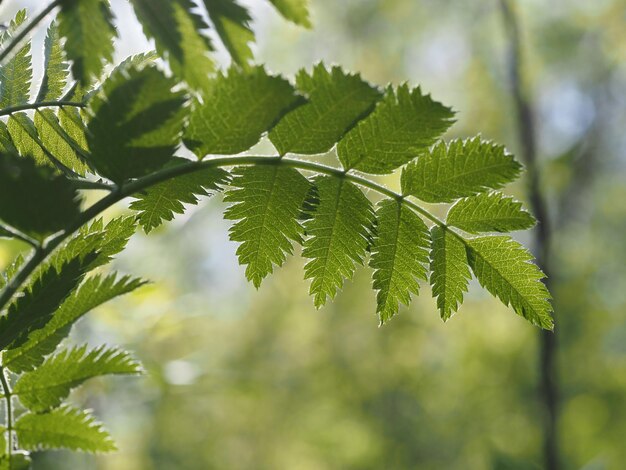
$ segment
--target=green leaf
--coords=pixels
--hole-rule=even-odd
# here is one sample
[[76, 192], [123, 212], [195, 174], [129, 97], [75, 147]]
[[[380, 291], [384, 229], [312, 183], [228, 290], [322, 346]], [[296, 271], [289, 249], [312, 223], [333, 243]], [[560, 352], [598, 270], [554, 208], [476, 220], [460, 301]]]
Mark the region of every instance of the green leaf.
[[7, 313], [0, 317], [0, 350], [18, 347], [26, 342], [30, 333], [43, 327], [50, 321], [54, 313], [66, 298], [80, 283], [88, 265], [95, 258], [92, 254], [84, 257], [76, 258], [65, 264], [58, 270], [52, 267], [47, 268], [36, 281], [9, 305]]
[[370, 202], [359, 188], [344, 179], [328, 176], [320, 176], [314, 180], [318, 193], [320, 202], [311, 218], [305, 222], [305, 232], [309, 236], [304, 243], [303, 256], [311, 260], [305, 265], [305, 279], [312, 279], [310, 293], [315, 296], [314, 301], [316, 307], [321, 307], [326, 301], [327, 297], [334, 298], [338, 290], [343, 286], [344, 278], [351, 278], [355, 269], [355, 263], [362, 264], [366, 251], [374, 218], [373, 210]]
[[37, 451], [41, 450], [62, 448], [93, 453], [114, 451], [116, 448], [109, 434], [102, 427], [89, 413], [68, 407], [61, 407], [50, 412], [41, 414], [25, 413], [15, 422], [15, 428], [20, 446], [27, 450]]
[[[147, 233], [159, 226], [165, 221], [172, 221], [175, 214], [183, 214], [185, 209], [184, 204], [190, 204], [197, 205], [199, 196], [209, 196], [213, 192], [220, 190], [220, 186], [228, 182], [228, 172], [219, 168], [208, 168], [178, 177], [156, 184], [144, 192], [132, 196], [138, 199], [130, 203], [130, 208], [139, 212], [138, 221]], [[189, 161], [179, 158], [172, 161], [168, 166], [174, 166], [183, 164]]]
[[[4, 64], [0, 65], [0, 108], [5, 108], [24, 104], [28, 102], [30, 94], [30, 86], [32, 81], [31, 46], [29, 42], [22, 47]], [[20, 10], [10, 24], [7, 31], [3, 33], [0, 39], [0, 45], [8, 42], [13, 35], [26, 20], [26, 15], [25, 10]]]
[[167, 78], [153, 66], [141, 69], [129, 68], [112, 75], [106, 80], [98, 94], [91, 98], [89, 112], [93, 116], [88, 125], [88, 145], [91, 150], [91, 159], [98, 173], [118, 183], [131, 178], [141, 177], [160, 168], [173, 157], [179, 141], [187, 109], [185, 105], [186, 97], [182, 91], [172, 91], [177, 82], [171, 78]]
[[208, 52], [213, 50], [210, 39], [200, 32], [209, 28], [199, 14], [194, 12], [198, 6], [191, 0], [131, 0], [131, 3], [147, 37], [154, 39], [157, 50], [162, 57], [168, 61], [173, 72], [188, 83], [193, 88], [205, 88], [208, 81], [208, 75], [215, 70], [213, 62], [208, 56]]
[[388, 88], [383, 99], [369, 116], [361, 121], [342, 139], [337, 148], [338, 156], [345, 169], [354, 169], [373, 174], [386, 174], [407, 163], [416, 157], [439, 138], [452, 124], [454, 114], [452, 110], [433, 100], [427, 95], [422, 95], [420, 87], [410, 90], [406, 84], [395, 89]]
[[0, 121], [0, 153], [19, 154], [19, 152], [16, 147], [9, 132], [8, 128], [4, 121]]
[[255, 41], [254, 34], [249, 25], [251, 18], [247, 9], [238, 4], [235, 0], [203, 0], [210, 18], [222, 42], [232, 57], [233, 61], [246, 68], [253, 57], [249, 44]]
[[75, 257], [82, 257], [96, 251], [97, 257], [87, 266], [90, 271], [111, 261], [113, 256], [121, 252], [126, 246], [130, 238], [136, 232], [136, 217], [117, 217], [104, 225], [102, 219], [97, 219], [90, 225], [85, 225], [80, 228], [78, 234], [52, 255], [47, 264], [58, 268]]
[[545, 286], [541, 281], [545, 276], [539, 268], [531, 262], [533, 257], [522, 245], [506, 236], [488, 236], [469, 240], [467, 251], [469, 263], [480, 284], [505, 304], [512, 306], [516, 313], [522, 316], [532, 323], [545, 329], [553, 329], [552, 308], [549, 301], [551, 297]]
[[17, 381], [13, 389], [13, 393], [18, 396], [22, 404], [33, 412], [44, 412], [57, 407], [68, 397], [71, 390], [79, 386], [87, 380], [96, 377], [106, 375], [120, 375], [137, 374], [142, 372], [141, 365], [126, 352], [112, 348], [101, 347], [88, 351], [86, 345], [70, 349], [66, 349], [51, 357], [33, 371], [24, 373]]
[[27, 114], [21, 112], [12, 114], [7, 121], [7, 129], [12, 142], [20, 155], [32, 157], [39, 165], [48, 166], [51, 168], [55, 168], [53, 161], [49, 157], [43, 145], [40, 140], [35, 126], [33, 122]]
[[15, 275], [24, 263], [24, 258], [22, 254], [18, 254], [11, 263], [4, 271], [0, 273], [0, 289], [4, 288], [8, 283]]
[[439, 226], [434, 226], [431, 231], [432, 245], [431, 256], [431, 270], [430, 281], [433, 295], [437, 300], [437, 306], [444, 321], [450, 318], [463, 302], [463, 295], [468, 289], [468, 283], [471, 278], [465, 245], [455, 234]]
[[[5, 453], [0, 459], [0, 470], [30, 470], [31, 468], [32, 461], [28, 452], [22, 451], [13, 451], [10, 458]], [[7, 440], [3, 436], [1, 439]], [[0, 442], [1, 445], [4, 442]]]
[[308, 0], [269, 0], [284, 18], [296, 24], [308, 28], [312, 26], [309, 18], [308, 5]]
[[53, 352], [63, 339], [68, 335], [73, 324], [89, 312], [108, 301], [131, 292], [144, 285], [145, 281], [127, 276], [119, 277], [114, 273], [104, 277], [97, 275], [88, 279], [63, 302], [50, 321], [42, 328], [31, 333], [26, 342], [17, 348], [4, 351], [2, 358], [2, 365], [15, 373], [19, 373], [31, 370], [41, 365], [45, 357]]
[[536, 222], [533, 216], [522, 208], [522, 203], [500, 193], [485, 193], [460, 200], [450, 208], [447, 218], [447, 224], [461, 229], [469, 233], [488, 232], [507, 232], [532, 228]]
[[77, 191], [72, 183], [61, 175], [55, 175], [47, 168], [37, 166], [30, 158], [13, 156], [6, 154], [0, 154], [0, 220], [22, 232], [37, 238], [42, 238], [63, 228], [77, 217], [80, 212], [80, 203]]
[[262, 67], [255, 67], [248, 71], [231, 68], [227, 74], [219, 73], [212, 81], [210, 86], [195, 103], [184, 138], [185, 145], [201, 159], [208, 154], [237, 154], [249, 149], [258, 142], [262, 134], [267, 131], [289, 110], [299, 103], [299, 99], [290, 83], [281, 77], [268, 75]]
[[378, 205], [376, 212], [376, 231], [372, 246], [370, 265], [374, 270], [373, 277], [373, 286], [377, 293], [377, 312], [380, 318], [381, 325], [388, 321], [398, 312], [399, 301], [408, 306], [411, 300], [411, 294], [417, 295], [419, 291], [418, 279], [427, 280], [427, 270], [425, 265], [428, 261], [429, 233], [426, 225], [418, 215], [398, 200], [384, 199]]
[[35, 112], [34, 119], [34, 125], [38, 135], [38, 139], [42, 146], [58, 161], [66, 167], [83, 176], [89, 171], [89, 167], [86, 162], [87, 157], [82, 147], [67, 134], [60, 123], [55, 113], [50, 109], [42, 109]]
[[380, 92], [356, 75], [346, 74], [340, 67], [333, 67], [329, 72], [321, 62], [313, 70], [311, 74], [301, 69], [296, 78], [296, 86], [298, 90], [308, 96], [308, 102], [286, 115], [269, 133], [269, 138], [282, 156], [287, 153], [308, 154], [320, 154], [329, 151], [357, 121], [363, 118], [380, 98]]
[[302, 243], [302, 227], [298, 220], [302, 208], [311, 186], [307, 179], [294, 169], [277, 165], [259, 165], [261, 166], [237, 168], [232, 173], [236, 176], [231, 183], [232, 189], [226, 193], [224, 201], [234, 203], [225, 212], [225, 219], [238, 221], [230, 230], [230, 239], [241, 243], [237, 251], [240, 264], [246, 265], [246, 276], [258, 288], [265, 277], [273, 271], [273, 265], [283, 265], [287, 254], [292, 254], [293, 250], [292, 242]]
[[114, 41], [117, 35], [113, 21], [113, 17], [108, 0], [61, 0], [61, 9], [58, 16], [58, 26], [60, 35], [66, 39], [64, 48], [68, 59], [72, 61], [71, 71], [73, 75], [84, 87], [101, 76], [105, 63], [113, 61]]
[[48, 29], [44, 44], [44, 73], [36, 102], [56, 100], [61, 97], [66, 86], [69, 73], [69, 66], [66, 60], [57, 25], [53, 23]]
[[86, 126], [79, 111], [76, 108], [65, 107], [58, 109], [58, 114], [59, 122], [66, 135], [70, 138], [73, 143], [74, 141], [83, 152], [88, 153], [89, 149], [87, 139], [86, 130]]
[[402, 187], [405, 194], [415, 196], [426, 202], [439, 203], [448, 203], [460, 198], [470, 196], [493, 189], [497, 189], [514, 180], [519, 176], [522, 167], [512, 156], [507, 153], [503, 147], [476, 137], [469, 140], [454, 140], [447, 145], [443, 142], [439, 143], [429, 152], [425, 154], [405, 168], [402, 174]]

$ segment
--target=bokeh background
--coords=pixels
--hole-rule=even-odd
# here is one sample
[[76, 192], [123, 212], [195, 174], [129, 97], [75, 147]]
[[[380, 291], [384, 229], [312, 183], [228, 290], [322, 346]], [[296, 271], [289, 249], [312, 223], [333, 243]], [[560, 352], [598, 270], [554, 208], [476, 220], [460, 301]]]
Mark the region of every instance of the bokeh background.
[[[94, 408], [118, 441], [119, 453], [94, 457], [52, 452], [35, 456], [37, 468], [124, 470], [157, 469], [542, 469], [542, 404], [537, 393], [539, 332], [474, 284], [460, 312], [445, 324], [439, 319], [428, 287], [386, 327], [377, 327], [369, 269], [360, 269], [335, 302], [316, 312], [308, 296], [299, 256], [294, 256], [256, 291], [245, 279], [235, 257], [236, 245], [228, 240], [221, 197], [215, 196], [149, 237], [137, 234], [114, 268], [153, 280], [144, 290], [97, 310], [75, 330], [72, 341], [109, 342], [132, 349], [149, 371], [144, 377], [97, 380], [72, 397], [77, 403]], [[536, 110], [542, 188], [548, 201], [554, 239], [551, 263], [558, 338], [559, 438], [565, 468], [594, 470], [626, 468], [626, 0], [518, 0], [529, 99]], [[447, 137], [465, 137], [480, 133], [518, 151], [514, 108], [507, 77], [507, 36], [497, 0], [311, 0], [313, 28], [310, 32], [285, 23], [262, 0], [248, 0], [258, 37], [257, 56], [270, 70], [290, 75], [318, 61], [342, 64], [378, 84], [411, 82], [458, 111], [458, 121]], [[150, 48], [125, 1], [112, 0], [122, 27], [117, 58]], [[4, 0], [0, 20], [7, 21], [18, 8], [40, 9], [41, 1]], [[1, 242], [0, 268], [23, 246]], [[519, 199], [528, 200], [523, 183], [509, 189]], [[397, 175], [380, 180], [397, 188]], [[37, 49], [35, 71], [40, 72], [41, 55]], [[530, 234], [521, 234], [521, 241], [531, 243]], [[265, 142], [257, 150], [272, 151]]]

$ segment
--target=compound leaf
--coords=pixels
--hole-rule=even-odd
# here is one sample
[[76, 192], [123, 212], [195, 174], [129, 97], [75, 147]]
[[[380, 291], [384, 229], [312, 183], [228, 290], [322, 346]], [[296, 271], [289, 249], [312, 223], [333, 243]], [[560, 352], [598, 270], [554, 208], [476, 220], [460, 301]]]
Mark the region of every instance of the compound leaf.
[[113, 17], [108, 0], [61, 0], [61, 10], [58, 16], [58, 26], [60, 35], [66, 39], [64, 48], [68, 59], [72, 61], [71, 69], [74, 77], [85, 87], [100, 77], [105, 63], [113, 61], [114, 41], [117, 34], [113, 21]]
[[318, 192], [319, 204], [305, 223], [305, 232], [309, 237], [304, 242], [303, 257], [310, 259], [305, 266], [305, 279], [312, 279], [310, 292], [314, 297], [315, 306], [319, 308], [326, 302], [327, 297], [334, 298], [338, 290], [343, 286], [344, 278], [351, 278], [355, 269], [355, 263], [362, 264], [368, 245], [374, 216], [371, 204], [360, 189], [344, 179], [327, 176], [321, 176], [313, 180]]
[[465, 245], [452, 232], [436, 225], [431, 230], [432, 247], [430, 256], [431, 260], [431, 270], [430, 281], [433, 295], [436, 299], [438, 308], [441, 316], [444, 321], [450, 318], [463, 302], [463, 295], [468, 289], [468, 283], [471, 278]]
[[73, 324], [90, 311], [110, 300], [133, 291], [144, 285], [145, 281], [127, 276], [119, 277], [114, 273], [105, 277], [98, 275], [91, 277], [83, 282], [79, 289], [74, 291], [61, 305], [52, 318], [44, 327], [31, 333], [25, 343], [16, 348], [4, 351], [2, 365], [15, 373], [20, 373], [31, 370], [41, 365], [45, 357], [53, 352], [63, 339], [68, 335]]
[[359, 122], [339, 143], [337, 149], [338, 156], [345, 169], [354, 169], [373, 174], [387, 174], [411, 161], [439, 138], [452, 125], [454, 114], [452, 110], [422, 94], [419, 87], [411, 90], [405, 84], [395, 90], [388, 88], [383, 98], [377, 105], [376, 109], [367, 117]]
[[398, 312], [399, 302], [408, 305], [411, 299], [411, 294], [419, 294], [418, 279], [427, 280], [427, 270], [429, 238], [428, 228], [419, 216], [399, 200], [384, 199], [378, 205], [376, 212], [376, 230], [372, 245], [370, 265], [374, 270], [373, 277], [373, 286], [377, 293], [377, 311], [381, 324], [385, 323]]
[[[208, 196], [213, 192], [218, 191], [221, 185], [228, 182], [228, 174], [225, 170], [218, 168], [209, 168], [170, 179], [152, 186], [144, 192], [133, 196], [138, 199], [130, 203], [130, 208], [139, 212], [138, 220], [146, 233], [161, 225], [165, 221], [172, 221], [175, 215], [184, 213], [184, 204], [198, 204], [198, 196]], [[182, 159], [176, 159], [167, 166], [175, 166], [189, 161]]]
[[112, 348], [101, 347], [88, 351], [86, 346], [80, 346], [70, 350], [66, 349], [47, 359], [37, 368], [20, 376], [15, 385], [13, 393], [18, 396], [22, 404], [32, 411], [40, 413], [58, 407], [67, 397], [72, 389], [77, 387], [90, 378], [106, 375], [120, 375], [137, 374], [142, 371], [141, 365], [130, 356], [127, 352]]
[[459, 200], [450, 208], [447, 218], [447, 224], [461, 229], [469, 233], [488, 232], [507, 232], [532, 228], [536, 221], [530, 213], [522, 209], [522, 203], [500, 193], [485, 193]]
[[237, 251], [240, 264], [246, 265], [246, 276], [258, 288], [265, 277], [273, 271], [273, 265], [283, 265], [287, 254], [292, 254], [293, 250], [292, 242], [302, 243], [302, 227], [298, 219], [311, 187], [309, 181], [296, 170], [291, 168], [277, 165], [258, 165], [260, 166], [238, 168], [233, 171], [235, 177], [231, 183], [232, 189], [226, 193], [224, 200], [233, 203], [225, 212], [225, 219], [238, 221], [230, 231], [230, 239], [241, 243]]
[[15, 429], [21, 447], [27, 450], [35, 451], [61, 448], [94, 453], [114, 451], [116, 447], [110, 436], [94, 418], [87, 412], [65, 406], [46, 413], [39, 414], [31, 413], [24, 413], [15, 423]]
[[308, 154], [319, 154], [329, 151], [355, 123], [369, 112], [380, 98], [380, 92], [356, 75], [348, 74], [338, 67], [333, 67], [329, 72], [323, 64], [317, 64], [310, 75], [304, 69], [298, 73], [296, 79], [296, 88], [308, 97], [308, 102], [287, 114], [269, 133], [269, 138], [282, 156], [287, 153]]
[[448, 144], [441, 142], [434, 147], [431, 151], [423, 155], [405, 168], [402, 174], [402, 188], [404, 193], [415, 196], [426, 202], [437, 203], [448, 203], [460, 198], [470, 196], [493, 189], [497, 189], [517, 178], [521, 171], [521, 165], [510, 155], [506, 153], [504, 147], [475, 137], [469, 140], [454, 140]]
[[184, 137], [185, 145], [201, 159], [208, 154], [236, 154], [247, 150], [258, 142], [262, 134], [267, 131], [287, 112], [300, 101], [290, 83], [281, 77], [268, 75], [261, 66], [246, 71], [230, 68], [226, 75], [220, 72], [212, 81], [211, 86], [202, 94], [201, 101], [196, 99]]
[[185, 94], [181, 91], [172, 91], [177, 82], [172, 78], [167, 78], [152, 65], [142, 69], [126, 68], [111, 75], [104, 83], [99, 93], [91, 98], [89, 111], [92, 117], [88, 125], [88, 145], [91, 150], [91, 159], [99, 174], [119, 183], [127, 179], [143, 176], [160, 168], [173, 157], [179, 141], [187, 109]]
[[522, 245], [506, 236], [490, 236], [476, 238], [469, 240], [467, 251], [469, 263], [480, 284], [505, 304], [511, 306], [517, 314], [521, 315], [533, 324], [545, 329], [553, 329], [552, 308], [549, 301], [551, 297], [545, 286], [541, 281], [545, 276], [539, 268], [531, 262], [533, 257]]

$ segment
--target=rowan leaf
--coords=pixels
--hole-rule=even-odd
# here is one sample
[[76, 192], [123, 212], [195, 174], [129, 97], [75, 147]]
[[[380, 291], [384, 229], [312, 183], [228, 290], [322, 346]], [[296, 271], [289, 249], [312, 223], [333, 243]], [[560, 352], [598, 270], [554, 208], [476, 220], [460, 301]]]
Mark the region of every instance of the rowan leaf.
[[433, 295], [437, 300], [437, 306], [444, 321], [449, 319], [462, 303], [464, 294], [468, 289], [468, 283], [471, 278], [465, 245], [453, 232], [436, 225], [431, 230], [432, 247], [430, 255], [431, 263], [430, 268], [431, 272], [430, 281]]
[[405, 194], [415, 196], [426, 202], [437, 203], [448, 203], [460, 198], [470, 196], [493, 189], [498, 189], [519, 177], [522, 167], [511, 155], [507, 154], [503, 146], [476, 137], [468, 140], [454, 140], [448, 144], [441, 142], [405, 168], [402, 174], [402, 189]]
[[545, 286], [541, 281], [545, 276], [541, 270], [532, 262], [533, 257], [522, 245], [506, 236], [486, 236], [469, 240], [467, 251], [469, 263], [480, 284], [497, 297], [506, 305], [510, 305], [517, 313], [535, 325], [548, 330], [553, 329], [552, 308], [549, 301], [551, 297]]
[[418, 279], [427, 280], [427, 270], [429, 239], [428, 228], [419, 216], [399, 200], [383, 199], [378, 205], [376, 212], [376, 229], [371, 250], [370, 267], [374, 268], [373, 279], [373, 286], [377, 293], [377, 311], [381, 324], [385, 323], [397, 313], [400, 302], [409, 306], [412, 294], [418, 295], [419, 291]]
[[366, 173], [379, 174], [387, 174], [411, 161], [437, 140], [453, 123], [454, 112], [440, 103], [432, 100], [429, 95], [423, 95], [419, 87], [411, 90], [407, 85], [403, 85], [394, 90], [390, 86], [373, 112], [351, 129], [339, 143], [337, 149], [338, 156], [345, 169], [355, 169]]
[[522, 209], [522, 203], [495, 191], [494, 193], [484, 193], [457, 201], [450, 209], [447, 216], [447, 224], [461, 229], [469, 233], [490, 232], [508, 232], [533, 228], [536, 221], [530, 213]]
[[254, 67], [246, 71], [230, 68], [226, 74], [220, 72], [211, 82], [210, 87], [202, 93], [200, 100], [195, 100], [184, 138], [185, 145], [201, 159], [210, 154], [237, 154], [249, 149], [258, 142], [264, 132], [269, 131], [282, 116], [301, 101], [288, 81], [278, 76], [268, 75], [262, 67]]
[[334, 298], [337, 292], [343, 285], [345, 278], [351, 278], [354, 272], [356, 263], [362, 264], [369, 243], [370, 233], [374, 218], [372, 206], [361, 190], [345, 179], [328, 176], [318, 176], [314, 181], [319, 197], [319, 204], [304, 225], [307, 238], [304, 243], [303, 256], [309, 260], [305, 266], [305, 279], [311, 279], [310, 293], [314, 296], [315, 306], [319, 308], [326, 302], [327, 298]]
[[83, 257], [77, 257], [65, 264], [58, 270], [53, 267], [47, 268], [37, 280], [10, 304], [5, 315], [0, 316], [0, 350], [15, 348], [25, 343], [29, 337], [30, 333], [43, 327], [50, 321], [56, 310], [66, 298], [80, 283], [88, 265], [93, 260], [94, 254]]
[[[31, 58], [31, 43], [26, 43], [8, 60], [4, 64], [0, 65], [0, 108], [2, 109], [27, 103], [30, 96], [30, 86], [33, 78]], [[26, 20], [26, 10], [19, 10], [7, 29], [0, 36], [0, 45], [8, 42], [19, 28]]]
[[167, 78], [152, 65], [142, 69], [128, 68], [113, 74], [106, 80], [98, 93], [90, 99], [89, 113], [92, 117], [88, 124], [88, 145], [91, 152], [91, 160], [98, 173], [118, 183], [129, 179], [143, 176], [161, 168], [168, 160], [172, 159], [179, 142], [187, 110], [185, 94], [181, 91], [172, 91], [177, 82], [171, 78]]
[[34, 412], [40, 413], [59, 407], [72, 390], [91, 378], [106, 375], [130, 375], [142, 372], [141, 365], [130, 356], [127, 352], [102, 346], [89, 351], [85, 345], [69, 349], [65, 349], [47, 359], [35, 369], [20, 376], [13, 389], [13, 393], [18, 396], [20, 401], [25, 407]]
[[116, 448], [110, 436], [94, 418], [87, 412], [65, 406], [46, 413], [37, 414], [33, 413], [24, 413], [15, 423], [15, 430], [21, 447], [27, 450], [35, 451], [51, 449], [67, 449], [95, 453], [114, 451]]
[[234, 62], [245, 68], [248, 66], [253, 57], [249, 44], [254, 42], [255, 38], [254, 34], [250, 27], [251, 18], [248, 10], [240, 5], [234, 0], [203, 0], [210, 18], [222, 42], [230, 54]]
[[[199, 196], [208, 196], [221, 189], [221, 185], [228, 183], [229, 175], [225, 170], [218, 168], [209, 168], [170, 179], [152, 186], [144, 192], [133, 195], [136, 199], [130, 203], [130, 208], [139, 212], [138, 221], [147, 234], [165, 221], [172, 221], [175, 214], [184, 214], [184, 204], [197, 205]], [[168, 166], [174, 167], [189, 162], [183, 159], [174, 159]]]
[[308, 0], [269, 0], [284, 18], [296, 24], [307, 28], [311, 27], [308, 8]]
[[127, 276], [120, 277], [114, 273], [105, 276], [99, 275], [91, 277], [83, 282], [79, 289], [72, 292], [65, 300], [54, 314], [51, 320], [42, 328], [31, 333], [26, 342], [16, 348], [4, 351], [2, 358], [3, 366], [15, 373], [20, 373], [34, 369], [42, 364], [46, 356], [54, 352], [57, 347], [69, 333], [73, 324], [89, 312], [108, 301], [131, 292], [144, 285], [145, 281]]
[[69, 73], [69, 65], [65, 59], [65, 55], [58, 28], [55, 22], [48, 29], [44, 44], [44, 69], [41, 83], [36, 102], [56, 100], [61, 97], [66, 86]]
[[84, 176], [90, 169], [87, 163], [87, 155], [81, 146], [64, 130], [55, 113], [50, 109], [42, 109], [35, 112], [34, 119], [34, 124], [38, 137], [39, 144], [59, 162], [65, 167], [70, 169], [80, 175]]
[[273, 271], [273, 265], [282, 266], [287, 256], [293, 253], [293, 242], [302, 243], [302, 227], [298, 219], [311, 185], [307, 179], [294, 169], [277, 165], [261, 165], [254, 167], [237, 168], [233, 171], [234, 177], [230, 184], [232, 188], [226, 194], [224, 200], [233, 204], [225, 211], [224, 218], [237, 221], [230, 231], [230, 239], [241, 244], [237, 251], [240, 264], [246, 265], [246, 277], [258, 288], [265, 277]]
[[108, 0], [61, 0], [61, 9], [58, 16], [58, 26], [60, 35], [65, 39], [64, 49], [68, 59], [72, 61], [71, 70], [74, 77], [85, 87], [100, 77], [105, 64], [113, 61], [114, 41], [117, 35], [113, 21], [113, 17]]
[[282, 118], [269, 134], [269, 138], [282, 156], [287, 153], [306, 154], [320, 154], [329, 151], [357, 122], [368, 114], [381, 96], [379, 91], [356, 75], [348, 74], [338, 67], [333, 67], [329, 72], [322, 63], [314, 67], [311, 74], [302, 69], [296, 76], [296, 89], [308, 97], [307, 103], [295, 109]]
[[194, 0], [130, 0], [138, 19], [142, 25], [145, 35], [150, 38], [154, 39], [157, 51], [169, 64], [173, 72], [188, 83], [192, 88], [199, 89], [206, 88], [208, 81], [208, 75], [215, 70], [214, 64], [208, 54], [213, 48], [210, 39], [202, 32], [209, 28], [200, 14], [196, 12], [197, 6]]

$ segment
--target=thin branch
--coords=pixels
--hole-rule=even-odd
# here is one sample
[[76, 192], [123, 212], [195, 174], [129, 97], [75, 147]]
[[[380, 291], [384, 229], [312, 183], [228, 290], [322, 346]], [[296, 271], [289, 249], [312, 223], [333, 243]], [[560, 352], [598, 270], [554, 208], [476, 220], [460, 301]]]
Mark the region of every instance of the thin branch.
[[41, 245], [37, 241], [30, 237], [10, 227], [0, 224], [0, 237], [3, 232], [11, 237], [22, 241], [28, 244], [37, 249]]
[[[517, 128], [522, 157], [527, 169], [528, 192], [531, 207], [538, 221], [534, 234], [537, 264], [547, 276], [545, 282], [548, 289], [551, 281], [550, 256], [552, 235], [547, 205], [540, 184], [540, 179], [534, 111], [527, 91], [524, 86], [522, 48], [518, 18], [509, 0], [500, 0], [503, 21], [508, 37], [508, 62], [510, 87], [513, 95], [517, 117]], [[557, 349], [556, 336], [554, 332], [542, 331], [540, 339], [540, 389], [541, 399], [545, 407], [544, 432], [544, 469], [549, 470], [556, 470], [560, 469], [558, 425], [558, 408], [557, 369], [556, 361]]]
[[12, 392], [6, 376], [4, 367], [0, 366], [0, 383], [2, 387], [5, 403], [6, 421], [7, 443], [7, 453], [9, 460], [9, 464], [10, 466], [13, 450], [13, 420], [12, 397]]
[[24, 104], [5, 108], [0, 111], [0, 116], [5, 116], [10, 115], [17, 112], [28, 110], [35, 110], [40, 108], [53, 107], [75, 107], [82, 108], [86, 107], [86, 103], [81, 102], [67, 101], [43, 101], [41, 102]]
[[26, 37], [40, 22], [44, 20], [46, 16], [52, 12], [56, 7], [60, 5], [62, 0], [56, 0], [51, 3], [43, 10], [14, 36], [5, 48], [0, 53], [0, 64], [4, 62], [4, 61], [10, 54]]
[[112, 192], [118, 188], [114, 185], [108, 184], [103, 182], [86, 180], [81, 178], [68, 178], [78, 189], [87, 190], [104, 190]]
[[218, 168], [247, 165], [282, 165], [305, 171], [309, 171], [345, 179], [399, 201], [451, 233], [467, 246], [467, 241], [438, 218], [405, 197], [379, 184], [354, 174], [344, 172], [344, 170], [312, 162], [274, 156], [230, 156], [210, 159], [199, 162], [191, 161], [187, 164], [179, 165], [161, 170], [118, 187], [109, 194], [88, 208], [71, 224], [62, 232], [46, 241], [41, 249], [34, 251], [30, 258], [4, 288], [0, 295], [0, 311], [10, 301], [13, 296], [35, 270], [53, 251], [82, 226], [118, 202], [125, 198], [144, 191], [152, 186], [170, 179], [210, 168]]

